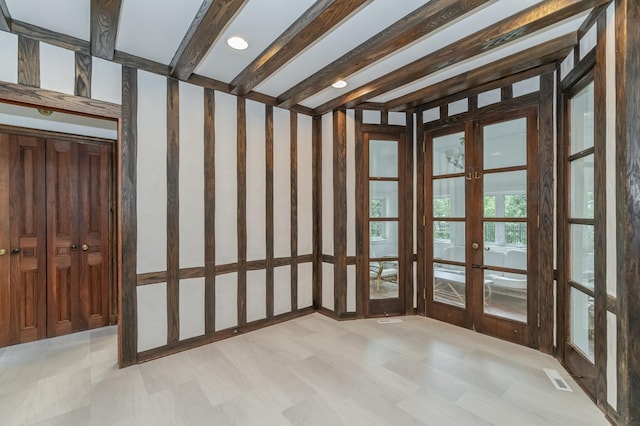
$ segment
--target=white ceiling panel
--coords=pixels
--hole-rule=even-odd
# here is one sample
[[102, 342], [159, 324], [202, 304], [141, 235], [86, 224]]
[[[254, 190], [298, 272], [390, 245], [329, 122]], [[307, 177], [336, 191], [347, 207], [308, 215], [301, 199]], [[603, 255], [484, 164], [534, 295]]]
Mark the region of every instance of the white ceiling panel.
[[514, 1], [500, 0], [468, 16], [457, 23], [427, 37], [418, 42], [363, 69], [347, 78], [349, 85], [344, 89], [325, 90], [301, 102], [304, 106], [315, 108], [336, 97], [343, 93], [350, 91], [424, 56], [480, 30], [503, 19], [542, 1], [540, 0], [524, 0]]
[[[226, 82], [230, 82], [283, 32], [303, 14], [314, 2], [313, 0], [250, 0], [232, 22], [221, 36], [197, 69], [195, 73]], [[242, 36], [249, 44], [249, 49], [242, 51], [234, 50], [227, 46], [226, 41], [230, 36]]]
[[257, 91], [273, 96], [277, 96], [322, 68], [359, 45], [368, 39], [419, 7], [428, 2], [424, 0], [403, 0], [402, 2], [392, 1], [374, 1], [344, 22], [330, 33], [300, 54], [288, 64], [256, 88]]
[[[123, 0], [116, 44], [116, 49], [144, 58], [165, 64], [169, 64], [201, 5], [203, 0], [160, 1], [154, 0]], [[90, 0], [83, 0], [88, 4]]]
[[583, 22], [588, 13], [588, 11], [576, 17], [564, 21], [516, 41], [498, 49], [492, 50], [482, 55], [477, 56], [472, 59], [445, 69], [393, 91], [384, 94], [370, 100], [373, 102], [386, 102], [421, 89], [443, 81], [449, 78], [453, 77], [526, 50], [535, 46], [577, 30]]
[[85, 40], [89, 40], [90, 34], [90, 0], [5, 0], [10, 14], [13, 19], [30, 23], [50, 30], [68, 35]]

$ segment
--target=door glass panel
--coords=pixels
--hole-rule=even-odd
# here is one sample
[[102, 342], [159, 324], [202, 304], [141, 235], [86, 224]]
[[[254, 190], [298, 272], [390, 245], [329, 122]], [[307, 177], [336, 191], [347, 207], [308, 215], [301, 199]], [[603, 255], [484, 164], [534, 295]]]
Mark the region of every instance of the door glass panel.
[[370, 181], [370, 218], [394, 218], [398, 217], [398, 182], [394, 181]]
[[571, 343], [577, 348], [592, 362], [594, 362], [594, 299], [586, 294], [574, 288], [571, 288], [571, 304], [570, 335]]
[[370, 260], [370, 296], [369, 294], [370, 299], [378, 299], [397, 298], [399, 297], [398, 288], [398, 260], [386, 260], [382, 259], [377, 261]]
[[594, 154], [586, 156], [570, 162], [571, 174], [570, 196], [571, 202], [571, 209], [570, 216], [574, 218], [594, 218]]
[[464, 269], [453, 265], [439, 264], [434, 264], [433, 300], [439, 302], [463, 308], [466, 306], [466, 275]]
[[488, 173], [484, 175], [484, 191], [483, 204], [485, 217], [524, 218], [527, 216], [527, 173], [525, 169], [520, 171], [497, 173]]
[[526, 275], [487, 270], [484, 272], [484, 313], [526, 323], [527, 321], [527, 277]]
[[570, 228], [571, 248], [570, 252], [571, 260], [571, 264], [570, 279], [573, 281], [592, 289], [594, 288], [594, 225], [582, 225], [572, 224]]
[[369, 147], [369, 158], [370, 156], [369, 173], [370, 177], [390, 177], [394, 178], [398, 177], [398, 152], [397, 141], [371, 140]]
[[465, 179], [462, 177], [454, 178], [438, 179], [433, 181], [433, 217], [447, 217], [460, 218], [465, 216]]
[[371, 221], [370, 223], [370, 250], [369, 257], [372, 259], [387, 257], [398, 258], [398, 221]]
[[486, 126], [484, 126], [484, 170], [490, 169], [517, 166], [522, 166], [526, 164], [526, 156], [527, 118], [519, 119]]
[[[485, 255], [490, 252], [505, 252], [509, 249], [515, 248], [525, 250], [527, 245], [527, 223], [523, 222], [492, 222], [484, 221], [484, 243]], [[495, 263], [494, 266], [502, 266]]]
[[570, 111], [571, 109], [571, 154], [577, 153], [594, 146], [594, 85], [592, 81], [590, 84], [583, 89], [575, 96], [571, 100]]
[[433, 139], [433, 176], [449, 174], [463, 173], [465, 168], [465, 149], [464, 144], [465, 140], [465, 136], [464, 132], [461, 132], [444, 136]]
[[465, 262], [465, 249], [466, 245], [465, 236], [465, 222], [433, 221], [434, 233], [434, 258], [460, 262]]

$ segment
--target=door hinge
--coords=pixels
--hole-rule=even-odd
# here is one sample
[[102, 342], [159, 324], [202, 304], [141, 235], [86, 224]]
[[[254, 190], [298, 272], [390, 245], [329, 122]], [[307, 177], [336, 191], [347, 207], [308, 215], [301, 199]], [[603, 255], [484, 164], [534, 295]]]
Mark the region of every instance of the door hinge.
[[537, 218], [537, 227], [539, 230], [540, 226], [540, 217], [538, 213]]
[[422, 218], [422, 225], [425, 226], [426, 226], [426, 215], [423, 215]]
[[426, 141], [423, 141], [422, 144], [422, 152], [425, 153], [426, 151]]
[[540, 313], [538, 313], [537, 316], [537, 327], [540, 328]]
[[427, 287], [423, 288], [423, 300], [426, 300], [426, 288]]
[[539, 131], [539, 115], [537, 118], [537, 128]]

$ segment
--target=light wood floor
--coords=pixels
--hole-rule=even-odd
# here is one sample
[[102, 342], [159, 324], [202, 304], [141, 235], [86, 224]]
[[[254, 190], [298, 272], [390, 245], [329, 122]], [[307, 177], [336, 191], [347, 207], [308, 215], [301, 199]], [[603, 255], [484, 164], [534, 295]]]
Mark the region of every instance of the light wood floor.
[[[404, 317], [402, 323], [380, 324], [375, 320], [336, 322], [317, 313], [299, 319], [123, 370], [116, 368], [116, 329], [112, 327], [0, 350], [0, 424], [99, 425], [421, 425], [601, 425], [608, 424], [601, 413], [553, 358], [535, 351], [422, 317]], [[546, 367], [558, 369], [573, 389], [572, 393], [556, 391], [541, 369]]]

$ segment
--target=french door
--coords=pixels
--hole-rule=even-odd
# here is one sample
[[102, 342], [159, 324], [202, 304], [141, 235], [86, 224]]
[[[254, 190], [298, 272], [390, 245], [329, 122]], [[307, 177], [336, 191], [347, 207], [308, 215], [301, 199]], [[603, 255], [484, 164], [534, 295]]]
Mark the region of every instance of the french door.
[[536, 280], [533, 255], [536, 251], [537, 205], [536, 187], [537, 108], [531, 108], [496, 117], [467, 122], [457, 126], [425, 132], [425, 165], [426, 251], [426, 315], [527, 346], [537, 346], [537, 313]]

